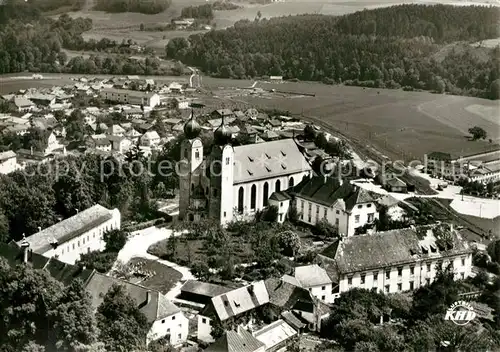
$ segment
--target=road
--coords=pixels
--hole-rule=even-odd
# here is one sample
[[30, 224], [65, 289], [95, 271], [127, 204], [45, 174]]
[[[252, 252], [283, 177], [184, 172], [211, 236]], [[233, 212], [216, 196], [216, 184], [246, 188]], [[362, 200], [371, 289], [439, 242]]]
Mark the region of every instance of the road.
[[181, 273], [182, 275], [181, 281], [177, 282], [175, 286], [166, 294], [167, 298], [173, 299], [180, 294], [180, 288], [185, 281], [195, 279], [195, 277], [191, 274], [190, 269], [168, 261], [160, 259], [153, 255], [147, 253], [147, 249], [153, 244], [170, 237], [180, 235], [180, 233], [175, 233], [170, 229], [152, 227], [134, 232], [120, 252], [119, 252], [115, 266], [120, 262], [122, 263], [126, 263], [135, 257], [157, 261], [157, 262], [174, 269]]

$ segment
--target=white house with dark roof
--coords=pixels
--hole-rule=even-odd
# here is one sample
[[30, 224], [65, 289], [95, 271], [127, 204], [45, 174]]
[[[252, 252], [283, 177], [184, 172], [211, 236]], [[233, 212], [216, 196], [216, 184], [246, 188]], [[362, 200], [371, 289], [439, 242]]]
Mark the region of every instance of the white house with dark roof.
[[141, 145], [144, 146], [150, 147], [154, 147], [159, 145], [161, 139], [159, 135], [156, 131], [149, 131], [143, 134], [140, 138]]
[[335, 177], [319, 176], [315, 176], [304, 180], [294, 188], [292, 193], [295, 199], [294, 203], [300, 216], [300, 220], [305, 223], [312, 225], [316, 224], [323, 219], [336, 226], [340, 234], [347, 236], [353, 236], [358, 228], [374, 222], [379, 216], [376, 206], [376, 201], [366, 190], [348, 182], [344, 182]]
[[158, 94], [151, 92], [133, 91], [133, 90], [110, 88], [105, 88], [100, 91], [100, 95], [101, 99], [118, 103], [138, 105], [142, 105], [146, 107], [153, 108], [158, 105], [160, 105], [160, 98]]
[[13, 172], [17, 170], [17, 158], [16, 153], [11, 150], [3, 152], [0, 153], [0, 174], [7, 174]]
[[118, 209], [110, 210], [98, 204], [85, 210], [81, 211], [75, 215], [25, 238], [29, 245], [30, 250], [48, 257], [56, 257], [60, 260], [70, 264], [74, 264], [79, 259], [81, 254], [97, 250], [103, 250], [105, 246], [103, 239], [103, 234], [109, 230], [120, 229], [121, 223], [121, 216]]
[[212, 297], [210, 301], [198, 315], [198, 331], [197, 336], [199, 340], [209, 342], [215, 341], [211, 335], [212, 327], [216, 321], [223, 324], [230, 319], [269, 303], [269, 295], [265, 285], [264, 281], [260, 281], [226, 292], [216, 296]]
[[294, 276], [286, 275], [283, 276], [283, 281], [287, 282], [299, 287], [309, 290], [312, 295], [313, 296], [326, 303], [332, 303], [334, 299], [332, 293], [332, 281], [325, 269], [322, 268], [316, 264], [301, 266], [294, 268]]
[[335, 298], [341, 293], [355, 287], [367, 289], [375, 289], [380, 292], [391, 293], [414, 290], [432, 282], [435, 278], [438, 267], [446, 268], [450, 264], [456, 279], [463, 279], [470, 276], [472, 265], [472, 248], [450, 224], [438, 224], [381, 232], [369, 235], [354, 236], [340, 239], [325, 249], [317, 258], [319, 262], [335, 283], [334, 292]]

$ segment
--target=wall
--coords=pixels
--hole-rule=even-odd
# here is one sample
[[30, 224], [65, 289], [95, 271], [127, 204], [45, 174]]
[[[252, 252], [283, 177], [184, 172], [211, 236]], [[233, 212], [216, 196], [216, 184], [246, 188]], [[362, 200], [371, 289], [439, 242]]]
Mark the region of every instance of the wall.
[[[354, 206], [349, 217], [348, 224], [347, 236], [354, 236], [356, 228], [361, 227], [369, 223], [368, 219], [370, 213], [373, 215], [373, 219], [370, 221], [372, 222], [379, 217], [378, 213], [376, 209], [375, 203], [371, 202], [371, 203], [358, 204]], [[356, 221], [356, 216], [359, 216], [359, 222]]]
[[[338, 226], [339, 233], [343, 234], [347, 234], [348, 227], [349, 214], [344, 211], [342, 206], [339, 202], [330, 207], [329, 207], [305, 200], [303, 198], [297, 197], [297, 212], [302, 215], [300, 218], [302, 222], [315, 226], [314, 225], [325, 217], [325, 209], [327, 214], [326, 218], [329, 223]], [[317, 211], [319, 205], [319, 213]]]
[[206, 342], [214, 342], [214, 340], [211, 335], [211, 325], [213, 324], [212, 319], [209, 318], [201, 315], [198, 315], [198, 327], [197, 336], [199, 340]]
[[269, 200], [269, 205], [278, 207], [278, 215], [277, 222], [282, 223], [286, 220], [286, 216], [288, 213], [290, 206], [290, 200], [278, 201], [270, 199]]
[[103, 240], [103, 235], [106, 231], [114, 229], [120, 229], [121, 225], [121, 217], [118, 209], [111, 210], [113, 217], [109, 220], [93, 228], [79, 236], [63, 243], [59, 244], [57, 248], [50, 250], [42, 254], [48, 257], [58, 256], [58, 259], [69, 264], [73, 264], [80, 258], [80, 254], [96, 250], [102, 250], [105, 248], [105, 244]]
[[147, 336], [147, 342], [148, 344], [152, 341], [163, 337], [170, 334], [170, 344], [174, 346], [179, 344], [187, 340], [188, 336], [189, 325], [189, 321], [181, 311], [175, 314], [158, 320], [153, 323], [149, 332]]
[[[326, 303], [330, 303], [333, 302], [332, 288], [332, 284], [324, 284], [326, 285], [313, 286], [315, 287], [308, 288], [312, 295]], [[324, 290], [322, 289], [325, 288]]]
[[[356, 287], [368, 289], [376, 288], [378, 291], [386, 293], [393, 293], [412, 290], [410, 282], [413, 282], [413, 291], [427, 283], [427, 279], [431, 282], [435, 279], [438, 262], [442, 261], [443, 268], [446, 268], [449, 262], [453, 262], [455, 277], [456, 280], [471, 276], [472, 258], [472, 254], [468, 254], [444, 258], [440, 256], [428, 260], [387, 268], [382, 268], [346, 275], [344, 275], [340, 281], [339, 286], [340, 292], [345, 292], [352, 288]], [[351, 284], [349, 284], [349, 277], [353, 278]], [[399, 275], [398, 268], [401, 268], [401, 275]], [[363, 284], [362, 282], [362, 276], [365, 276]], [[414, 267], [413, 274], [410, 267]], [[379, 274], [375, 280], [375, 273]], [[389, 272], [389, 279], [385, 274]], [[464, 259], [464, 265], [462, 265], [462, 259]]]

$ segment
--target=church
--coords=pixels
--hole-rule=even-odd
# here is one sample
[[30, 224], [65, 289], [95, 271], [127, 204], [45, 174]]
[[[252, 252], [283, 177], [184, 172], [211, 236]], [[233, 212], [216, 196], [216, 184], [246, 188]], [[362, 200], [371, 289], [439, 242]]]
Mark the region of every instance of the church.
[[220, 224], [224, 225], [234, 220], [240, 220], [251, 219], [257, 211], [267, 207], [270, 196], [277, 192], [282, 192], [300, 183], [303, 179], [312, 174], [312, 168], [293, 139], [285, 139], [248, 145], [236, 146], [231, 146], [231, 131], [225, 124], [223, 119], [221, 124], [214, 132], [214, 145], [209, 155], [204, 158], [203, 145], [199, 135], [201, 131], [201, 127], [192, 115], [184, 126], [185, 139], [181, 146], [181, 158], [178, 169], [180, 184], [179, 213], [179, 220], [198, 221], [203, 218], [217, 219]]

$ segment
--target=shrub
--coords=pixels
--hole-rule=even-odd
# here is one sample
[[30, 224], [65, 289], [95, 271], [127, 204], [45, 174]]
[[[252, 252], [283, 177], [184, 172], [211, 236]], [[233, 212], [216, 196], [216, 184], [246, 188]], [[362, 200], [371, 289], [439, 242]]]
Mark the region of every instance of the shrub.
[[117, 258], [118, 253], [114, 252], [110, 252], [90, 251], [92, 252], [82, 254], [76, 264], [82, 268], [85, 267], [86, 269], [95, 270], [101, 273], [106, 273], [111, 270], [114, 263]]
[[116, 229], [110, 231], [104, 232], [103, 239], [106, 244], [105, 251], [108, 252], [119, 252], [123, 248], [126, 243], [128, 239], [129, 233], [121, 230]]

